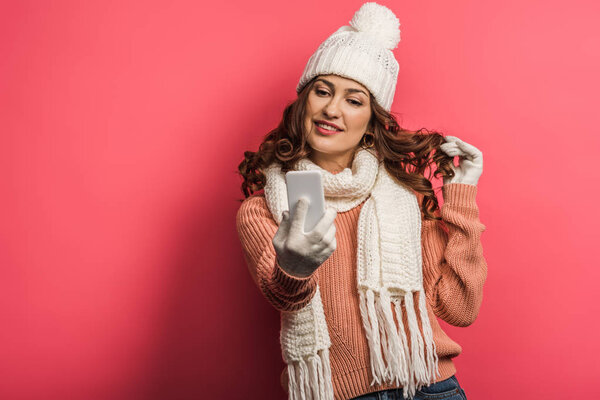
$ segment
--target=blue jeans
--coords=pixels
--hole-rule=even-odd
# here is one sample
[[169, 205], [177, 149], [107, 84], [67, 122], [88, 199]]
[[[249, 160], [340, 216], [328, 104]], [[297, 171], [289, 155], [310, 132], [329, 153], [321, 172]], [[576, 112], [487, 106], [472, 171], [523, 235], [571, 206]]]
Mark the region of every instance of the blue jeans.
[[[466, 396], [463, 390], [460, 386], [455, 376], [453, 375], [448, 379], [425, 386], [418, 390], [412, 400], [467, 400]], [[398, 388], [369, 393], [365, 395], [354, 398], [350, 400], [404, 400], [402, 388]]]

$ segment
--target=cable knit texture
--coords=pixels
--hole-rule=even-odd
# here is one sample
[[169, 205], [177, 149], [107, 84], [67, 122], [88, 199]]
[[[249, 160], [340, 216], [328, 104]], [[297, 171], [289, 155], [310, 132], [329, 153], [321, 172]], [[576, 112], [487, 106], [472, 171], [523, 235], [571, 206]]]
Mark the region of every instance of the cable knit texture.
[[[251, 276], [267, 300], [284, 316], [287, 312], [300, 310], [309, 304], [317, 292], [320, 296], [331, 342], [329, 353], [334, 399], [348, 399], [379, 390], [402, 387], [395, 383], [372, 384], [369, 347], [361, 319], [360, 300], [356, 287], [357, 277], [357, 231], [360, 212], [364, 202], [335, 216], [337, 249], [310, 277], [298, 278], [288, 274], [277, 264], [274, 248], [271, 241], [277, 229], [277, 223], [273, 218], [263, 195], [257, 194], [246, 199], [239, 208], [236, 223], [244, 254]], [[479, 214], [475, 199], [477, 186], [452, 182], [441, 187], [445, 202], [440, 213], [442, 221], [422, 220], [421, 241], [423, 260], [423, 284], [426, 296], [427, 315], [431, 325], [440, 374], [435, 381], [445, 380], [457, 372], [451, 359], [461, 354], [462, 348], [444, 333], [439, 325], [437, 317], [455, 326], [468, 326], [475, 320], [481, 304], [483, 286], [488, 273], [479, 236], [486, 228], [479, 220]], [[282, 387], [288, 390], [288, 373], [286, 367], [282, 372]], [[403, 327], [409, 325], [407, 314], [402, 312]], [[413, 303], [418, 305], [419, 297], [415, 291]], [[407, 335], [408, 347], [412, 349], [411, 336]], [[422, 334], [422, 322], [417, 313], [418, 324]], [[420, 205], [423, 196], [415, 192]], [[398, 323], [397, 315], [393, 312], [394, 322]]]

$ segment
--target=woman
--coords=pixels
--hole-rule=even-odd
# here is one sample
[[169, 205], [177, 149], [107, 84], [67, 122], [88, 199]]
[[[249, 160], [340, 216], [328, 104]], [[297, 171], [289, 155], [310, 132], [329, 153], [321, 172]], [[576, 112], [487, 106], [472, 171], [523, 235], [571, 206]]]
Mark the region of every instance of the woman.
[[[343, 26], [320, 45], [307, 64], [297, 87], [298, 99], [286, 107], [281, 124], [266, 136], [257, 153], [248, 151], [238, 169], [244, 180], [242, 187], [245, 197], [237, 213], [237, 229], [251, 276], [268, 301], [281, 312], [281, 348], [286, 367], [282, 374], [282, 384], [291, 399], [393, 399], [408, 398], [465, 399], [465, 395], [456, 378], [453, 360], [463, 350], [440, 329], [437, 317], [455, 326], [469, 326], [478, 315], [487, 268], [479, 238], [485, 227], [479, 220], [475, 188], [482, 171], [481, 151], [455, 137], [401, 129], [390, 111], [399, 68], [392, 52], [400, 40], [399, 21], [390, 10], [375, 3], [364, 3], [347, 26]], [[308, 204], [300, 200], [293, 216], [288, 213], [284, 173], [289, 170], [319, 170], [323, 177], [327, 211], [312, 231], [302, 232]], [[424, 170], [436, 165], [434, 176], [443, 176], [444, 206], [439, 210], [437, 199]], [[458, 167], [453, 164], [454, 155], [461, 157]]]

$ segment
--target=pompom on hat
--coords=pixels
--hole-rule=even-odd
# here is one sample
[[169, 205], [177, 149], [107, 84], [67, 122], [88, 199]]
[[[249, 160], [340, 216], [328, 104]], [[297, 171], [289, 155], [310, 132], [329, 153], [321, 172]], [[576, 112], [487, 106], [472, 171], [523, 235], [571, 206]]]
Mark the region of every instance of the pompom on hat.
[[298, 94], [310, 80], [319, 75], [335, 74], [355, 80], [365, 86], [373, 95], [377, 101], [385, 110], [390, 111], [395, 92], [399, 67], [392, 50], [396, 48], [400, 40], [400, 22], [393, 12], [388, 8], [374, 2], [366, 2], [356, 12], [348, 25], [342, 26], [325, 40], [308, 60], [296, 89]]

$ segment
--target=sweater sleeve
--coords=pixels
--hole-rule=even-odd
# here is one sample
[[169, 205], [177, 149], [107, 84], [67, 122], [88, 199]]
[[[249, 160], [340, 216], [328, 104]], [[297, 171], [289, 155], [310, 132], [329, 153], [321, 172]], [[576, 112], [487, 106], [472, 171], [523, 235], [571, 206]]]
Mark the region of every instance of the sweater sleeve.
[[315, 294], [317, 282], [316, 274], [303, 278], [293, 276], [285, 272], [278, 263], [272, 241], [278, 227], [266, 205], [264, 197], [255, 195], [245, 199], [238, 210], [236, 217], [236, 227], [247, 266], [254, 281], [267, 300], [277, 309], [281, 311], [295, 311], [307, 305]]
[[423, 220], [422, 227], [423, 270], [424, 286], [427, 299], [436, 315], [446, 322], [454, 326], [465, 327], [473, 323], [477, 317], [483, 297], [483, 286], [487, 276], [487, 266], [480, 239], [486, 227], [479, 221], [479, 211], [475, 201], [478, 186], [453, 182], [442, 186], [444, 201], [441, 211], [442, 221]]

